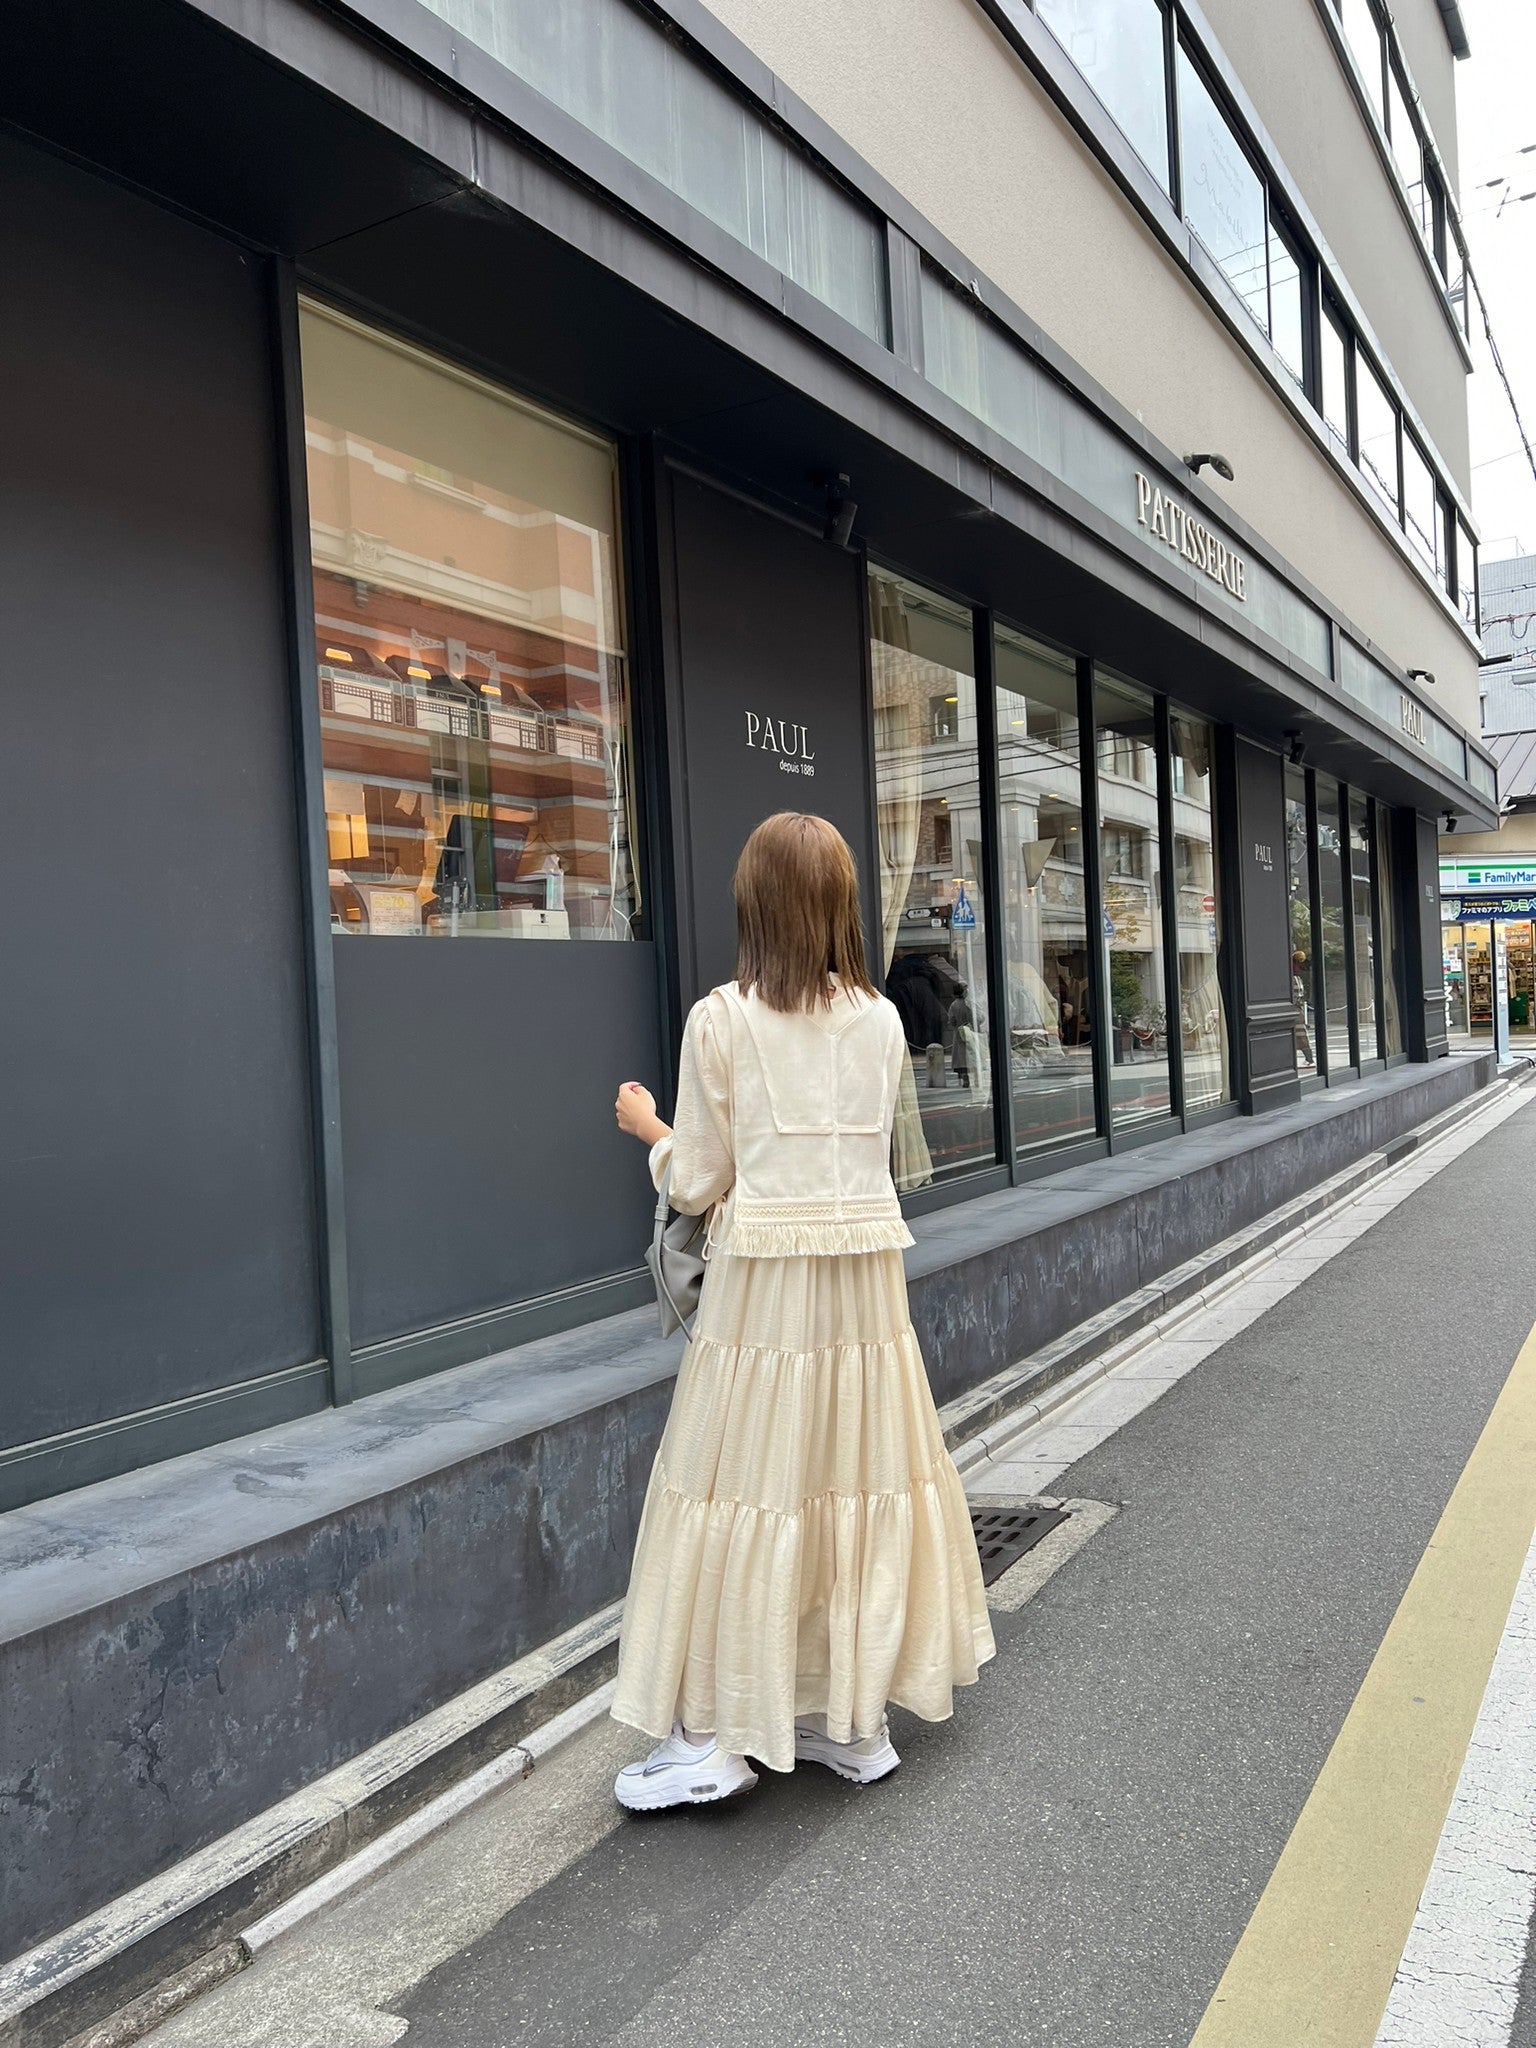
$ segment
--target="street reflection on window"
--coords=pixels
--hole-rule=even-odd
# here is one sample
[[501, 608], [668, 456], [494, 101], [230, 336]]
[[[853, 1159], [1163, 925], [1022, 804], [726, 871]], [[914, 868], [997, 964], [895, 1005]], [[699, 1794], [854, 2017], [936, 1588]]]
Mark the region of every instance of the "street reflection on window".
[[1203, 721], [1175, 710], [1170, 717], [1172, 798], [1175, 858], [1175, 910], [1179, 966], [1179, 996], [1185, 1113], [1194, 1113], [1229, 1100], [1231, 1092], [1224, 1009], [1218, 974], [1220, 919], [1219, 885], [1215, 862], [1213, 729]]
[[1291, 983], [1292, 1000], [1295, 1007], [1295, 1048], [1298, 1074], [1306, 1078], [1318, 1072], [1318, 1029], [1315, 1011], [1316, 945], [1311, 897], [1311, 864], [1308, 827], [1305, 772], [1289, 764], [1285, 770], [1285, 808]]
[[1360, 1060], [1376, 1059], [1380, 1052], [1377, 1030], [1375, 931], [1371, 862], [1371, 818], [1367, 799], [1351, 791], [1348, 802], [1350, 881], [1355, 961], [1355, 993]]
[[1317, 851], [1322, 920], [1321, 944], [1325, 1010], [1325, 1039], [1328, 1070], [1332, 1076], [1354, 1064], [1351, 1045], [1347, 955], [1348, 936], [1339, 787], [1333, 780], [1320, 774], [1316, 778]]
[[1130, 1128], [1166, 1117], [1172, 1113], [1169, 1043], [1169, 987], [1163, 939], [1159, 807], [1159, 760], [1153, 699], [1133, 685], [1100, 678], [1095, 686], [1103, 937], [1109, 1016], [1111, 1114], [1116, 1128]]
[[339, 934], [624, 939], [634, 935], [638, 914], [613, 446], [442, 362], [314, 305], [303, 307], [302, 332], [312, 549], [333, 931]]
[[1392, 828], [1394, 813], [1379, 802], [1375, 809], [1377, 833], [1378, 887], [1382, 975], [1382, 1053], [1390, 1059], [1403, 1052], [1400, 946], [1398, 942], [1398, 908]]
[[1000, 628], [995, 639], [1002, 878], [1008, 1031], [1017, 1151], [1023, 1156], [1072, 1138], [1092, 1135], [1096, 1127], [1092, 1064], [1092, 1018], [1089, 997], [1088, 900], [1083, 824], [1081, 745], [1074, 662]]
[[885, 989], [902, 1018], [910, 1058], [894, 1129], [898, 1183], [910, 1188], [996, 1159], [989, 1057], [989, 994], [986, 975], [985, 890], [972, 615], [903, 579], [872, 572], [869, 585]]

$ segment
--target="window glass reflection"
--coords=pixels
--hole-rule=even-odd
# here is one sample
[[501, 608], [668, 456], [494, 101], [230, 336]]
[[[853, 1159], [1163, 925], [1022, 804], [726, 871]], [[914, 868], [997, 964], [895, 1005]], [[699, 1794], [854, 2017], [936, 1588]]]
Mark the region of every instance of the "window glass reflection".
[[1267, 334], [1269, 327], [1266, 247], [1267, 235], [1264, 185], [1214, 97], [1181, 45], [1178, 54], [1180, 159], [1184, 217]]
[[1218, 970], [1220, 931], [1220, 891], [1215, 859], [1213, 728], [1204, 721], [1175, 710], [1170, 717], [1170, 763], [1175, 859], [1175, 902], [1179, 971], [1179, 1003], [1185, 1113], [1191, 1114], [1229, 1100], [1231, 1092], [1226, 1024]]
[[1327, 1066], [1332, 1075], [1353, 1065], [1350, 1031], [1347, 954], [1348, 934], [1338, 785], [1320, 773], [1316, 778], [1317, 852], [1322, 924], [1320, 943], [1323, 972]]
[[1129, 1128], [1167, 1117], [1172, 1111], [1169, 1052], [1169, 988], [1162, 927], [1159, 767], [1153, 699], [1135, 686], [1101, 677], [1095, 684], [1096, 781], [1100, 823], [1102, 929], [1109, 1014], [1111, 1112], [1116, 1128]]
[[311, 529], [333, 930], [340, 934], [621, 939], [632, 937], [638, 912], [616, 508], [614, 447], [439, 361], [311, 305], [301, 318]]
[[1464, 619], [1475, 631], [1479, 630], [1479, 611], [1477, 587], [1477, 545], [1465, 524], [1458, 517], [1457, 524], [1456, 571], [1458, 600]]
[[1304, 770], [1288, 765], [1285, 770], [1285, 820], [1292, 1001], [1296, 1009], [1295, 1045], [1298, 1074], [1305, 1077], [1318, 1072], [1318, 1036], [1315, 1012], [1316, 948], [1311, 897], [1311, 865]]
[[1366, 356], [1358, 348], [1355, 353], [1357, 417], [1360, 467], [1367, 480], [1396, 519], [1400, 517], [1397, 416], [1396, 409], [1385, 388]]
[[1349, 387], [1349, 365], [1348, 346], [1344, 333], [1325, 309], [1320, 328], [1322, 368], [1322, 408], [1324, 421], [1336, 452], [1348, 457], [1350, 450], [1348, 393]]
[[1036, 0], [1037, 10], [1122, 131], [1166, 191], [1169, 181], [1164, 15], [1156, 0]]
[[1095, 1131], [1088, 949], [1088, 905], [1083, 828], [1080, 732], [1074, 663], [1001, 628], [995, 644], [1007, 1016], [1017, 1149], [1021, 1156]]
[[1342, 0], [1341, 12], [1345, 33], [1361, 70], [1371, 102], [1378, 116], [1384, 116], [1383, 87], [1383, 46], [1380, 28], [1369, 0]]
[[1394, 814], [1387, 806], [1376, 805], [1377, 867], [1382, 973], [1382, 1003], [1381, 1034], [1383, 1054], [1389, 1058], [1402, 1053], [1404, 1046], [1402, 1025], [1401, 960], [1398, 933], [1399, 910], [1391, 829]]
[[910, 1187], [996, 1159], [989, 1057], [989, 998], [985, 962], [985, 890], [971, 614], [898, 577], [872, 572], [869, 585], [875, 720], [877, 806], [886, 992], [902, 1017], [909, 1054], [895, 1137], [898, 1181]]
[[1415, 219], [1422, 227], [1425, 213], [1422, 145], [1414, 125], [1403, 87], [1394, 65], [1388, 65], [1388, 106], [1389, 138], [1393, 154], [1406, 187]]
[[1411, 435], [1404, 432], [1402, 443], [1404, 527], [1415, 551], [1429, 568], [1435, 569], [1437, 556], [1436, 531], [1437, 494], [1433, 474]]
[[1298, 386], [1305, 389], [1306, 379], [1302, 271], [1289, 246], [1271, 226], [1269, 246], [1270, 276], [1271, 336], [1277, 352]]
[[1350, 880], [1355, 968], [1355, 993], [1359, 1057], [1363, 1061], [1379, 1057], [1375, 974], [1376, 956], [1371, 867], [1371, 821], [1367, 798], [1351, 792], [1348, 803]]

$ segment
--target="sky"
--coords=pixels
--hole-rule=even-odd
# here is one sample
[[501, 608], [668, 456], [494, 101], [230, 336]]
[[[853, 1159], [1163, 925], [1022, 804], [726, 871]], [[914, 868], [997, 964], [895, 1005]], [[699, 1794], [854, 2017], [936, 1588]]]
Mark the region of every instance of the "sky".
[[[1536, 4], [1531, 0], [1460, 0], [1472, 55], [1456, 66], [1461, 206], [1474, 271], [1488, 307], [1492, 328], [1532, 445], [1536, 448]], [[1469, 382], [1473, 509], [1481, 534], [1485, 561], [1536, 550], [1536, 483], [1507, 399], [1481, 336], [1481, 318], [1473, 301], [1475, 373]]]

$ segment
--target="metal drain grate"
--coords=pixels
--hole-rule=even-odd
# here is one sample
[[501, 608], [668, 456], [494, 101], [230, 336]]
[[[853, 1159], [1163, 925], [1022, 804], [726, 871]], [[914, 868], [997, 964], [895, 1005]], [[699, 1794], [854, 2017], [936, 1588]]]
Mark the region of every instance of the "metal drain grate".
[[1068, 1517], [1068, 1511], [1060, 1508], [1033, 1507], [1017, 1508], [975, 1507], [970, 1513], [981, 1564], [984, 1584], [991, 1585], [1007, 1569]]

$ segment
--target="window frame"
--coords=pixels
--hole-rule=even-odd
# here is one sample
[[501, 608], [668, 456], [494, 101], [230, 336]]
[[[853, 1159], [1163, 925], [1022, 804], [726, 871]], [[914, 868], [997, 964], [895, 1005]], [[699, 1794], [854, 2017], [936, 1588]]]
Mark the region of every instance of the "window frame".
[[[1266, 184], [1268, 236], [1278, 240], [1298, 270], [1301, 293], [1301, 313], [1303, 373], [1299, 389], [1321, 415], [1320, 302], [1322, 266], [1282, 205], [1276, 205], [1273, 193]], [[1290, 368], [1274, 339], [1274, 283], [1269, 244], [1265, 244], [1268, 270], [1270, 319], [1269, 342], [1286, 368]]]
[[1182, 151], [1183, 123], [1180, 113], [1171, 146], [1178, 163], [1178, 208], [1180, 221], [1224, 280], [1233, 295], [1273, 348], [1269, 245], [1273, 207], [1270, 177], [1256, 146], [1211, 69], [1203, 51], [1189, 39], [1181, 20], [1175, 42], [1216, 110], [1258, 185], [1264, 220], [1263, 230], [1264, 320], [1261, 324], [1248, 299], [1190, 220], [1184, 204]]
[[[1365, 348], [1356, 334], [1353, 338], [1354, 376], [1352, 380], [1355, 402], [1354, 437], [1356, 466], [1366, 484], [1386, 510], [1395, 512], [1396, 521], [1400, 529], [1403, 523], [1403, 486], [1402, 441], [1404, 423], [1402, 410], [1382, 376], [1370, 351]], [[1396, 473], [1396, 492], [1395, 509], [1383, 496], [1365, 465], [1360, 422], [1359, 387], [1359, 368], [1362, 361], [1390, 410], [1394, 424], [1393, 449]]]

